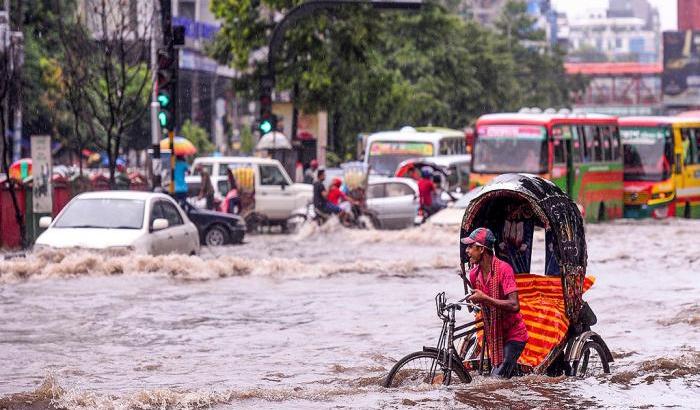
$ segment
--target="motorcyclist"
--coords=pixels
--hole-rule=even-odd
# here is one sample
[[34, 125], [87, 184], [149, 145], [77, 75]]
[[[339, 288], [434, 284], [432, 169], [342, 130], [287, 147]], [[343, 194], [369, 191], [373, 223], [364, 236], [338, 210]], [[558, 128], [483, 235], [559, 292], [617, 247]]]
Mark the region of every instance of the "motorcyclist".
[[338, 206], [330, 202], [328, 198], [328, 193], [323, 182], [325, 179], [325, 170], [320, 167], [317, 171], [317, 175], [316, 180], [313, 184], [313, 201], [314, 207], [322, 213], [331, 214], [338, 214], [342, 212]]

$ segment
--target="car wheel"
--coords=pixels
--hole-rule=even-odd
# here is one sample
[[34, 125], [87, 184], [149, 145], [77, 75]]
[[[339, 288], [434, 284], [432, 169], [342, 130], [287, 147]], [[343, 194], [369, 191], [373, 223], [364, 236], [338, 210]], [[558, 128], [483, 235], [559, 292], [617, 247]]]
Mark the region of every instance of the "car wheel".
[[227, 230], [223, 227], [218, 225], [214, 225], [206, 231], [204, 241], [207, 246], [220, 246], [225, 245], [228, 241], [228, 234]]

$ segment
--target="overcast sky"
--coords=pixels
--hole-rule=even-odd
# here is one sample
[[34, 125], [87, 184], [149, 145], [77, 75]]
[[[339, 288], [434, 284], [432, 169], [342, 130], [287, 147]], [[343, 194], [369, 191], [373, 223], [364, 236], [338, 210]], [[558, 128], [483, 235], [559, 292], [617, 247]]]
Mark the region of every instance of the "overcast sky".
[[[552, 5], [557, 11], [566, 13], [570, 20], [582, 15], [586, 15], [586, 10], [591, 9], [606, 9], [608, 5], [608, 0], [551, 0]], [[673, 30], [677, 29], [677, 4], [676, 0], [649, 0], [651, 4], [659, 10], [660, 14], [662, 30]]]

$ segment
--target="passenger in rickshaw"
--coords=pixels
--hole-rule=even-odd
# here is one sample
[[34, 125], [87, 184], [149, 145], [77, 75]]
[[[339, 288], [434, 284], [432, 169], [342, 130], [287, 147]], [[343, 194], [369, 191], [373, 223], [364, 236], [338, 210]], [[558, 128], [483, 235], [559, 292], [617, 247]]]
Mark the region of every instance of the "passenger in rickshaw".
[[462, 243], [467, 245], [466, 251], [472, 268], [469, 273], [469, 280], [475, 288], [473, 293], [469, 300], [482, 305], [484, 316], [487, 346], [492, 365], [492, 375], [507, 378], [512, 377], [517, 366], [517, 362], [528, 340], [528, 333], [521, 313], [513, 268], [506, 262], [496, 257], [494, 253], [496, 240], [494, 235], [488, 228], [477, 228], [466, 238], [462, 239]]

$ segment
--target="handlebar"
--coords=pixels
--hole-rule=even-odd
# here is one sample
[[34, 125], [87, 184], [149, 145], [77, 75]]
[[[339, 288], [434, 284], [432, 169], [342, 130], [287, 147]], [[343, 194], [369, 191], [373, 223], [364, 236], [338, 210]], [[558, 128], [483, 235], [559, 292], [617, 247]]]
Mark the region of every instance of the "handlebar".
[[469, 310], [477, 312], [481, 310], [480, 306], [466, 300], [471, 296], [471, 292], [463, 298], [455, 302], [451, 303], [447, 303], [445, 292], [441, 292], [436, 295], [435, 300], [436, 302], [437, 316], [443, 320], [447, 320], [448, 316], [443, 313], [452, 309], [457, 310], [461, 310], [462, 306], [466, 306]]

